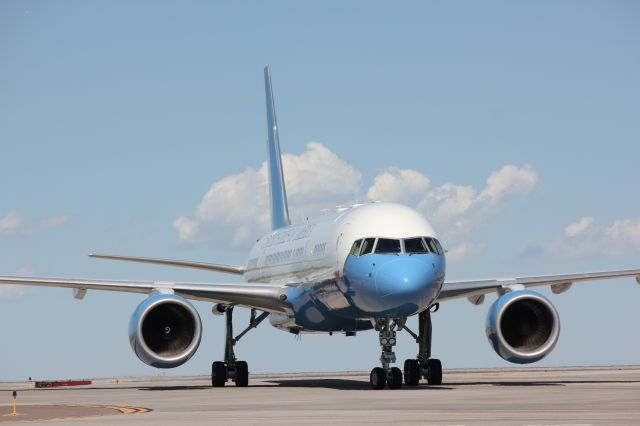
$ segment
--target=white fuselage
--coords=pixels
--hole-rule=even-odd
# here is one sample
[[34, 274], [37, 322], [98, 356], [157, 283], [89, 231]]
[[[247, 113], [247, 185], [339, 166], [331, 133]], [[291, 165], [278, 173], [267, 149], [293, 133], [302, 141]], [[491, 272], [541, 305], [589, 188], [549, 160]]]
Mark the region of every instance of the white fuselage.
[[248, 282], [299, 282], [329, 275], [340, 276], [343, 271], [344, 264], [354, 241], [364, 237], [403, 238], [422, 236], [437, 237], [431, 225], [420, 213], [404, 205], [380, 202], [380, 203], [359, 204], [332, 212], [304, 222], [276, 230], [259, 239], [250, 251], [244, 276]]
[[[311, 292], [318, 288], [319, 283], [323, 283], [323, 292], [309, 297], [330, 312], [339, 310], [349, 303], [338, 289], [332, 292], [327, 291], [327, 282], [339, 289], [343, 283], [344, 267], [351, 248], [356, 240], [369, 237], [401, 239], [415, 237], [436, 237], [434, 230], [426, 219], [417, 211], [402, 205], [391, 203], [368, 203], [341, 209], [301, 223], [276, 230], [258, 240], [250, 252], [244, 276], [248, 282], [275, 282], [305, 287]], [[276, 325], [284, 319], [274, 315], [272, 324]], [[286, 321], [287, 326], [282, 328], [291, 327], [291, 323]]]

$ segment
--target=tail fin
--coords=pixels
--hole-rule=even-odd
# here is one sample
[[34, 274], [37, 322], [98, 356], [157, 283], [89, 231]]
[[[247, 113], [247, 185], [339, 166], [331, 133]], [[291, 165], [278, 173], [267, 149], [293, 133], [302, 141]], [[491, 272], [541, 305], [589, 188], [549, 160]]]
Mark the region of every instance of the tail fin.
[[270, 69], [267, 65], [264, 69], [266, 102], [268, 135], [268, 168], [269, 180], [271, 221], [272, 229], [276, 229], [284, 227], [290, 224], [288, 208], [280, 150], [278, 133], [274, 102], [271, 81]]

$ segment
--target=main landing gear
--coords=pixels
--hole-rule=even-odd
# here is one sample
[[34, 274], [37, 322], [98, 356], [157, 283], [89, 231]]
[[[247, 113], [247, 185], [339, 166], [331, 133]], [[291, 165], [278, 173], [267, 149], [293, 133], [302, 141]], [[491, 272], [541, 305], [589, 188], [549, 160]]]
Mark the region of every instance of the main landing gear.
[[257, 327], [270, 313], [264, 312], [256, 317], [256, 310], [252, 308], [249, 326], [241, 333], [237, 337], [233, 338], [233, 306], [225, 306], [224, 310], [226, 321], [225, 355], [224, 362], [217, 361], [212, 363], [212, 372], [211, 374], [213, 387], [223, 387], [228, 380], [233, 380], [237, 386], [242, 387], [248, 386], [249, 377], [248, 364], [244, 361], [238, 361], [235, 356], [233, 345], [238, 341], [249, 331], [253, 328]]
[[[432, 331], [431, 312], [431, 308], [419, 313], [419, 325], [418, 336], [405, 326], [405, 330], [414, 337], [419, 345], [419, 351], [417, 359], [406, 359], [404, 365], [404, 381], [406, 385], [413, 386], [418, 385], [421, 378], [426, 379], [428, 384], [433, 385], [442, 385], [442, 366], [439, 359], [431, 358]], [[437, 303], [433, 312], [438, 310], [439, 306]]]
[[[425, 378], [430, 385], [442, 385], [442, 368], [440, 360], [431, 358], [432, 327], [431, 318], [431, 307], [419, 314], [419, 331], [417, 335], [405, 326], [406, 318], [393, 319], [385, 318], [376, 320], [375, 328], [379, 333], [379, 339], [382, 350], [380, 360], [383, 366], [372, 369], [370, 376], [370, 383], [372, 388], [377, 390], [382, 389], [387, 385], [391, 389], [397, 389], [401, 387], [404, 379], [405, 386], [417, 386], [421, 378]], [[407, 359], [404, 363], [404, 375], [398, 367], [390, 367], [390, 363], [396, 363], [396, 358], [392, 348], [396, 343], [396, 330], [405, 330], [414, 337], [419, 346], [419, 351], [417, 359]], [[436, 303], [434, 313], [439, 308]]]

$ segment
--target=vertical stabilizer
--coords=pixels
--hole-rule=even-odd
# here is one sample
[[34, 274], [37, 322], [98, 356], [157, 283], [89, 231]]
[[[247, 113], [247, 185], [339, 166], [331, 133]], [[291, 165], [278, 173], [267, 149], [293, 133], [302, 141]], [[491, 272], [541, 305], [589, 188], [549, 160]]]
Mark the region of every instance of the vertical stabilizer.
[[280, 150], [278, 132], [271, 80], [270, 69], [267, 65], [264, 69], [267, 118], [268, 142], [268, 167], [270, 199], [271, 224], [273, 229], [281, 228], [290, 224], [288, 208]]

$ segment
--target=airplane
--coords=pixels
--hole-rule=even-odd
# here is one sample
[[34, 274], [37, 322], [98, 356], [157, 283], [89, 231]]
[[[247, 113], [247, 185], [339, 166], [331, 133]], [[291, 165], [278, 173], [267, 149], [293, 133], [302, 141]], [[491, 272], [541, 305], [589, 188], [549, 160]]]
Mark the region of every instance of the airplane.
[[[559, 339], [560, 325], [558, 313], [550, 301], [529, 287], [549, 286], [554, 294], [565, 293], [574, 283], [633, 276], [640, 285], [640, 269], [556, 275], [457, 281], [445, 281], [446, 253], [430, 223], [417, 211], [401, 204], [377, 202], [342, 207], [301, 223], [292, 223], [289, 214], [270, 71], [268, 66], [264, 69], [267, 121], [267, 142], [271, 232], [261, 237], [251, 249], [245, 266], [189, 261], [101, 254], [88, 255], [95, 258], [199, 269], [243, 276], [246, 283], [212, 283], [145, 281], [119, 281], [5, 276], [0, 278], [0, 284], [12, 284], [72, 288], [74, 298], [83, 299], [89, 289], [145, 294], [146, 298], [136, 308], [129, 322], [129, 341], [134, 353], [145, 364], [160, 368], [172, 368], [182, 365], [194, 355], [201, 341], [202, 329], [200, 315], [189, 300], [213, 302], [212, 313], [226, 316], [224, 360], [212, 362], [211, 381], [213, 387], [222, 387], [230, 380], [240, 387], [249, 385], [248, 362], [236, 359], [234, 347], [245, 334], [268, 318], [272, 326], [289, 333], [344, 333], [348, 336], [373, 328], [379, 336], [381, 366], [371, 369], [370, 384], [373, 389], [397, 389], [403, 386], [417, 386], [422, 378], [430, 385], [442, 385], [442, 363], [432, 356], [432, 330], [431, 313], [437, 311], [442, 302], [465, 297], [474, 305], [482, 305], [487, 294], [496, 293], [498, 297], [489, 309], [485, 329], [490, 345], [499, 356], [509, 362], [523, 364], [539, 361], [551, 352]], [[396, 332], [408, 332], [419, 346], [416, 358], [404, 360], [403, 370], [395, 366]], [[236, 307], [251, 309], [249, 325], [235, 337], [233, 329], [233, 312]], [[418, 328], [416, 333], [407, 326], [407, 318], [418, 314]]]

